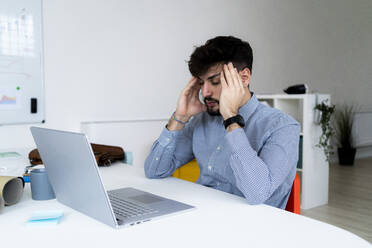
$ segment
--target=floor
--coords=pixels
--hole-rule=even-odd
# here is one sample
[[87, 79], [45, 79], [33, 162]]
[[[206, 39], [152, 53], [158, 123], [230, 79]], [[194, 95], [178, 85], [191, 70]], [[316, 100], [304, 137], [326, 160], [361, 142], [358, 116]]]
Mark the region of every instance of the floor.
[[339, 227], [347, 230], [365, 239], [372, 243], [372, 158], [356, 160], [354, 166], [341, 166], [337, 164], [331, 164], [330, 167], [329, 190], [329, 201], [328, 205], [322, 206], [307, 210], [301, 210], [301, 214]]

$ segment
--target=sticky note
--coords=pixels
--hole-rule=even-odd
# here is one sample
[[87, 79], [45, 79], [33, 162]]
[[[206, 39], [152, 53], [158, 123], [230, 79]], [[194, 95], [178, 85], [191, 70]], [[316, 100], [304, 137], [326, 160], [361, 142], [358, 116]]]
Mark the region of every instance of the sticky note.
[[50, 210], [48, 211], [38, 211], [33, 213], [26, 223], [28, 225], [56, 225], [60, 222], [63, 217], [64, 216], [63, 211], [57, 210]]
[[125, 158], [124, 163], [131, 165], [133, 165], [133, 153], [131, 152], [125, 152]]

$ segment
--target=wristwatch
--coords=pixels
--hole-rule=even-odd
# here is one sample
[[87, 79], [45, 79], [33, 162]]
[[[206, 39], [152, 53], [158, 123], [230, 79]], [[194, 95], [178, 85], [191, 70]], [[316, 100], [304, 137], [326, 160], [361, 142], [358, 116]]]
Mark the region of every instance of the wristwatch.
[[226, 130], [227, 128], [227, 127], [233, 123], [237, 123], [239, 126], [243, 128], [245, 126], [245, 122], [242, 116], [238, 114], [238, 115], [231, 117], [227, 119], [223, 122]]

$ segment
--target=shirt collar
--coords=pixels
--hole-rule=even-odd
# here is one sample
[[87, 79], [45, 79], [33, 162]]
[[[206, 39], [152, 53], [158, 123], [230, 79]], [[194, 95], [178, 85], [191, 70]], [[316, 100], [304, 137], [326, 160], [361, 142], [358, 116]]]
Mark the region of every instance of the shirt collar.
[[251, 97], [244, 105], [239, 108], [239, 114], [243, 117], [246, 122], [252, 114], [253, 114], [257, 107], [259, 103], [259, 102], [256, 96], [252, 91], [251, 93]]

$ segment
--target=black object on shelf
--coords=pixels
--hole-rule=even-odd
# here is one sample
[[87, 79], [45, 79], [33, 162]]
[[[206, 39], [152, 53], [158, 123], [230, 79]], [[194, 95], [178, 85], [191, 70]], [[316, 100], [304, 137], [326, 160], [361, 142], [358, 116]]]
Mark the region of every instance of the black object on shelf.
[[299, 85], [294, 85], [290, 86], [282, 91], [286, 92], [284, 93], [291, 94], [306, 94], [308, 88], [306, 84], [297, 84]]
[[302, 156], [303, 150], [303, 137], [304, 136], [300, 135], [299, 148], [299, 156], [297, 165], [297, 169], [302, 169], [303, 165], [302, 167], [303, 161], [303, 154]]

